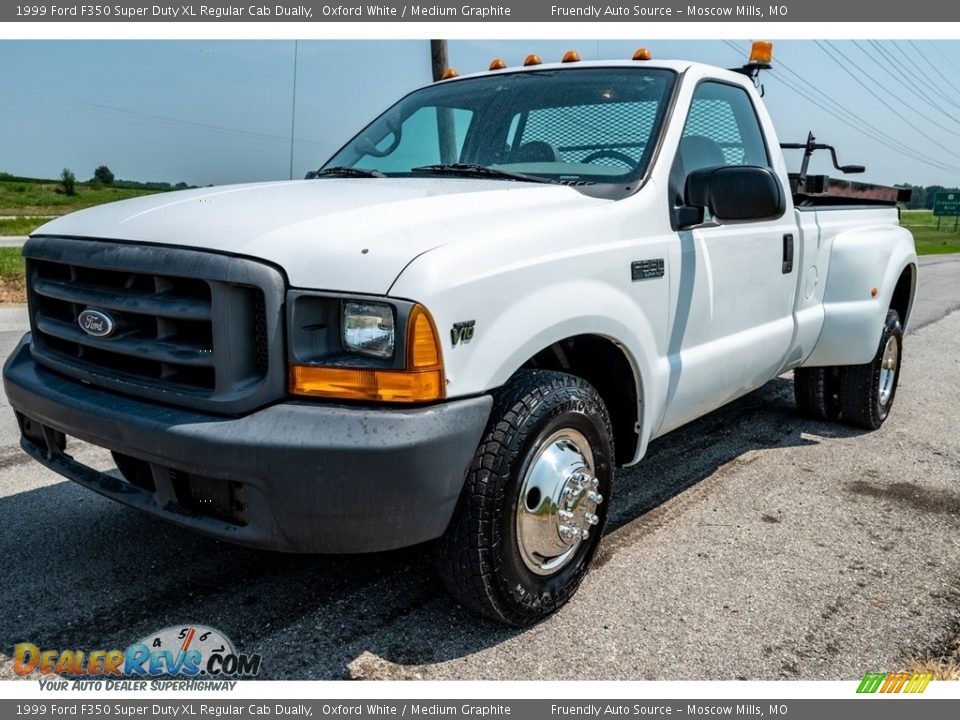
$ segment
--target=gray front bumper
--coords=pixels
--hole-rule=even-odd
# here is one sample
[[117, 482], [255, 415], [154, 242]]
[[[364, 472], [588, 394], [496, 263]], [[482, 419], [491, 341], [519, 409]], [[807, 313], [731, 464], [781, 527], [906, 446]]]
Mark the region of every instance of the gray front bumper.
[[[28, 334], [4, 366], [3, 381], [10, 404], [23, 420], [149, 463], [155, 489], [143, 489], [121, 479], [117, 472], [103, 473], [76, 462], [67, 452], [51, 451], [24, 434], [21, 447], [45, 466], [109, 498], [225, 540], [266, 549], [300, 552], [361, 552], [391, 549], [434, 539], [444, 532], [458, 499], [467, 470], [489, 416], [493, 398], [485, 396], [420, 408], [365, 407], [289, 401], [238, 418], [224, 418], [139, 400], [78, 382], [42, 367], [31, 357]], [[242, 485], [245, 507], [243, 525], [215, 518], [194, 507], [185, 507], [173, 480], [196, 476], [206, 483], [231, 481]]]

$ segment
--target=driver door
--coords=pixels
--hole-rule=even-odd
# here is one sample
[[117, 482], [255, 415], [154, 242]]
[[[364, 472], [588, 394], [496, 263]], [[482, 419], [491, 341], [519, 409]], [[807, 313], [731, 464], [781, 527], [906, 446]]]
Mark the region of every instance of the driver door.
[[[797, 234], [787, 188], [788, 199], [786, 212], [778, 219], [720, 224], [709, 220], [691, 230], [679, 230], [671, 254], [671, 303], [668, 357], [670, 370], [667, 407], [660, 433], [673, 429], [765, 384], [781, 370], [794, 330], [794, 309], [797, 269], [787, 270], [784, 255], [785, 237]], [[743, 88], [717, 81], [704, 81], [696, 88], [673, 168], [680, 193], [687, 175], [694, 170], [720, 165], [771, 165], [761, 126], [749, 95]]]

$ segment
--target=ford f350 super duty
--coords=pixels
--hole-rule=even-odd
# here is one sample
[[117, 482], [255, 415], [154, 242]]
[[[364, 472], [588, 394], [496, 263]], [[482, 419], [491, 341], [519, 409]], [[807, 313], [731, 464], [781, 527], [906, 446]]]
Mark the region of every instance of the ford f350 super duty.
[[[898, 224], [898, 190], [808, 174], [809, 156], [826, 146], [807, 138], [800, 173], [790, 173], [754, 79], [763, 57], [735, 72], [686, 61], [656, 61], [640, 51], [634, 60], [543, 64], [533, 56], [523, 66], [446, 79], [410, 93], [367, 126], [306, 180], [205, 188], [138, 198], [73, 213], [40, 227], [25, 245], [30, 329], [4, 367], [4, 385], [28, 454], [53, 470], [111, 499], [223, 540], [284, 552], [367, 552], [433, 541], [443, 582], [464, 606], [516, 626], [535, 622], [571, 598], [595, 554], [616, 489], [614, 468], [639, 463], [652, 440], [793, 370], [798, 406], [805, 415], [878, 428], [894, 402], [918, 266], [912, 236]], [[110, 450], [117, 469], [103, 472], [81, 464], [68, 451], [75, 438]]]

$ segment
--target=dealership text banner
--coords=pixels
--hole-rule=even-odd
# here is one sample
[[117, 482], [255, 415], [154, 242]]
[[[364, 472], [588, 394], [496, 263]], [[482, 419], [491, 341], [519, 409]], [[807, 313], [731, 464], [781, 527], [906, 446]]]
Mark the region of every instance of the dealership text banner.
[[103, 22], [398, 22], [543, 22], [547, 21], [602, 22], [845, 22], [952, 22], [960, 20], [960, 3], [926, 0], [903, 3], [890, 0], [846, 0], [842, 3], [825, 0], [784, 0], [775, 4], [652, 2], [620, 4], [538, 0], [516, 0], [511, 2], [435, 3], [382, 2], [368, 3], [276, 2], [245, 3], [216, 1], [159, 3], [140, 0], [103, 4], [68, 2], [3, 3], [0, 7], [0, 22], [63, 22], [80, 21]]

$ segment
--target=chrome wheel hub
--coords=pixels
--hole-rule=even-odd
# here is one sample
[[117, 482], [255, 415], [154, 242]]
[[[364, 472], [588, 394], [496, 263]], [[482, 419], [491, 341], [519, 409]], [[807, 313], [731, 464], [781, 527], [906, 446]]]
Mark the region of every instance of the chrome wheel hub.
[[881, 405], [886, 405], [892, 394], [897, 370], [899, 355], [899, 346], [895, 337], [891, 336], [885, 345], [881, 361], [878, 384], [879, 386], [879, 400]]
[[564, 429], [553, 434], [542, 443], [522, 479], [517, 509], [516, 524], [519, 550], [524, 563], [528, 569], [539, 575], [550, 575], [562, 568], [573, 558], [580, 543], [587, 540], [593, 527], [599, 523], [597, 509], [604, 499], [598, 491], [599, 481], [595, 474], [593, 454], [588, 441], [580, 432], [572, 429]]

